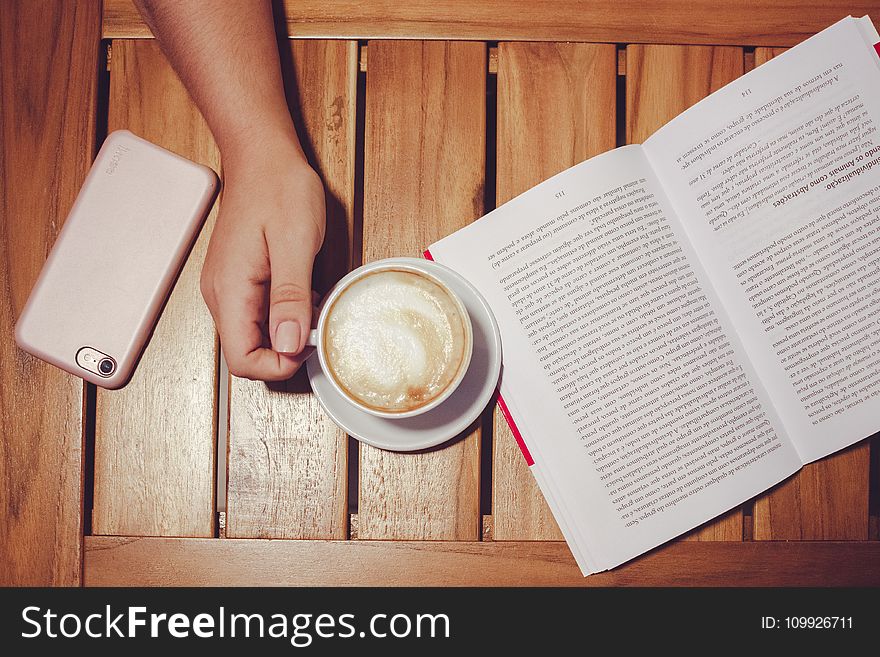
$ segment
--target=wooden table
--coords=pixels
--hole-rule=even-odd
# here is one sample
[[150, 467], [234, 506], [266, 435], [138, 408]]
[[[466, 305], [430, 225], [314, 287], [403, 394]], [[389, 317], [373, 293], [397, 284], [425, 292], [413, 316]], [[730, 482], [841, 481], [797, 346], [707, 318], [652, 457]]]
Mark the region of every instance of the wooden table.
[[[880, 443], [867, 441], [808, 467], [776, 488], [682, 538], [609, 573], [582, 578], [500, 414], [490, 409], [468, 434], [442, 448], [419, 454], [389, 453], [355, 443], [326, 418], [302, 375], [279, 387], [229, 377], [221, 367], [218, 338], [197, 286], [216, 207], [185, 267], [131, 384], [119, 392], [97, 390], [16, 350], [11, 330], [99, 143], [108, 130], [125, 128], [222, 172], [222, 161], [206, 125], [128, 0], [3, 3], [0, 15], [0, 126], [2, 130], [0, 250], [0, 582], [8, 584], [108, 585], [128, 584], [693, 585], [880, 585], [880, 544], [878, 537]], [[357, 264], [388, 256], [419, 255], [425, 246], [552, 174], [617, 145], [640, 141], [698, 99], [847, 14], [880, 16], [880, 3], [770, 0], [744, 10], [721, 0], [612, 1], [398, 2], [338, 0], [310, 3], [283, 3], [290, 39], [282, 48], [285, 80], [306, 148], [328, 191], [328, 239], [317, 266], [316, 285], [322, 291]]]

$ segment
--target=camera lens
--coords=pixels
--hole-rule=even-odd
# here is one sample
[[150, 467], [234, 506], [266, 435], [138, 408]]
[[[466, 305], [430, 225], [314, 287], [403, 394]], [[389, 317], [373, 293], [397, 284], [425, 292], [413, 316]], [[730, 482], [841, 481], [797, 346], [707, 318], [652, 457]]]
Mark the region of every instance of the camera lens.
[[108, 376], [113, 373], [115, 368], [115, 364], [112, 359], [108, 358], [104, 358], [99, 361], [98, 368], [101, 374]]

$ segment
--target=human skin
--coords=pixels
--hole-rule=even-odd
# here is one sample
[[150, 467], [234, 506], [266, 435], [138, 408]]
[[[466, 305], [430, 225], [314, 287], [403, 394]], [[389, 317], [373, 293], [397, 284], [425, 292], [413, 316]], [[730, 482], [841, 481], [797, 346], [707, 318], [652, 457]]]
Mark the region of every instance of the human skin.
[[226, 0], [218, 3], [193, 0], [134, 0], [138, 8], [210, 127], [222, 155], [223, 185], [220, 208], [201, 275], [201, 291], [216, 324], [226, 361], [232, 375], [271, 382], [290, 378], [305, 360], [304, 348], [313, 316], [312, 268], [325, 234], [325, 197], [321, 180], [306, 160], [285, 99], [270, 0]]

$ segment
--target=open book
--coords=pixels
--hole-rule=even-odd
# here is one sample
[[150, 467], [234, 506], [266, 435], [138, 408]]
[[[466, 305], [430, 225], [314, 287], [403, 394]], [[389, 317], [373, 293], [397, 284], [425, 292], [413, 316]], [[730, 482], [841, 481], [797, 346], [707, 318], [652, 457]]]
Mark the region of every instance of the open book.
[[499, 321], [505, 353], [499, 403], [584, 574], [612, 568], [710, 519], [774, 485], [808, 463], [858, 441], [880, 428], [880, 59], [873, 45], [880, 40], [869, 18], [843, 20], [707, 97], [658, 131], [642, 145], [625, 146], [583, 162], [538, 185], [465, 228], [431, 246], [425, 254], [461, 273], [483, 293]]

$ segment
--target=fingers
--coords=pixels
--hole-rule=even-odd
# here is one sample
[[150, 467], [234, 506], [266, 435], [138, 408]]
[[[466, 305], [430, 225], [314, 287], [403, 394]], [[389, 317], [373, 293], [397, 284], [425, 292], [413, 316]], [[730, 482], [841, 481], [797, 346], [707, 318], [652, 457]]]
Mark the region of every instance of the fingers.
[[269, 290], [268, 329], [273, 349], [280, 354], [297, 355], [303, 350], [312, 323], [313, 292], [311, 284], [314, 255], [311, 244], [298, 242], [296, 234], [278, 235], [267, 234], [271, 275]]
[[256, 281], [250, 281], [243, 277], [223, 281], [219, 292], [211, 281], [203, 282], [203, 294], [217, 326], [224, 354], [230, 373], [236, 376], [257, 380], [278, 381], [289, 379], [310, 355], [309, 349], [293, 357], [268, 349], [265, 331], [266, 304], [266, 285]]
[[271, 180], [258, 182], [268, 186], [265, 194], [255, 199], [242, 190], [252, 189], [253, 185], [226, 185], [223, 209], [214, 230], [203, 270], [203, 294], [216, 323], [229, 369], [233, 375], [268, 381], [284, 380], [292, 376], [313, 350], [304, 348], [311, 328], [313, 299], [311, 282], [313, 261], [323, 239], [324, 191], [316, 174], [310, 168], [311, 176], [285, 176], [283, 185], [273, 185]]

